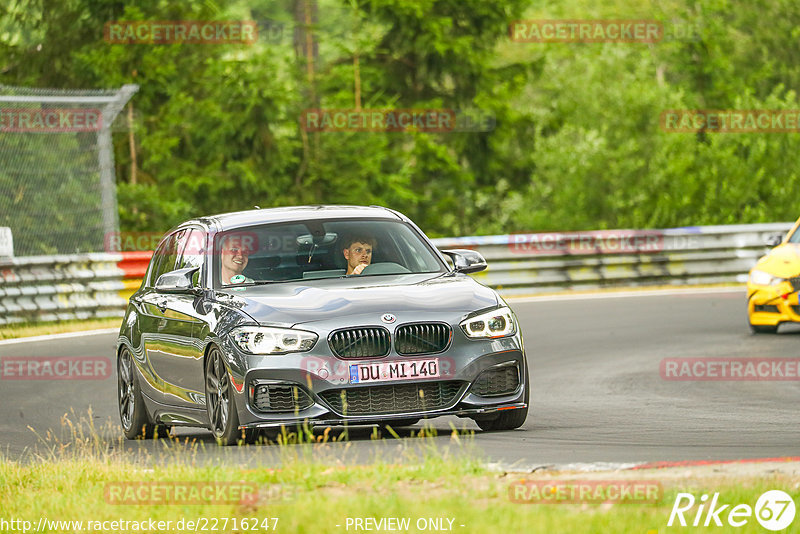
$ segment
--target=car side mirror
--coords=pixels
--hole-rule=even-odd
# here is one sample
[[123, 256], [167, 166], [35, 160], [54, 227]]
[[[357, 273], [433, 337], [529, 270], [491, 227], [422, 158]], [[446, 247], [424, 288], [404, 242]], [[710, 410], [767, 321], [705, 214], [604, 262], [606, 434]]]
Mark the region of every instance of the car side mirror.
[[193, 278], [194, 274], [199, 270], [199, 266], [175, 270], [164, 274], [157, 279], [155, 286], [156, 292], [167, 293], [194, 293]]
[[486, 261], [482, 255], [475, 251], [467, 249], [454, 249], [450, 250], [442, 250], [441, 252], [451, 257], [454, 265], [454, 271], [467, 274], [481, 271], [486, 269], [487, 265]]
[[767, 236], [764, 241], [767, 246], [772, 248], [777, 246], [782, 243], [783, 239], [782, 234], [772, 234], [774, 235]]

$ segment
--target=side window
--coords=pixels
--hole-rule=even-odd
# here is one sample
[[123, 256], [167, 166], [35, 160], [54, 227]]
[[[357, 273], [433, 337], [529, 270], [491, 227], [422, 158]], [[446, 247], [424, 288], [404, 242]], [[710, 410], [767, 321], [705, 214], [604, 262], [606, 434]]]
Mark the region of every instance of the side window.
[[179, 240], [186, 232], [186, 230], [181, 230], [170, 235], [161, 245], [154, 255], [152, 266], [152, 270], [149, 279], [149, 286], [153, 287], [160, 276], [175, 269], [175, 266], [178, 254], [178, 246]]
[[146, 276], [147, 277], [146, 286], [149, 287], [154, 287], [157, 277], [156, 273], [159, 271], [160, 264], [164, 257], [166, 248], [168, 247], [170, 239], [168, 239], [163, 241], [159, 247], [155, 251], [150, 262]]
[[[179, 250], [182, 250], [176, 269], [202, 267], [204, 258], [206, 241], [206, 234], [201, 230], [197, 228], [192, 228], [187, 234], [185, 238], [179, 244]], [[195, 285], [199, 284], [200, 270], [194, 275], [193, 280]]]

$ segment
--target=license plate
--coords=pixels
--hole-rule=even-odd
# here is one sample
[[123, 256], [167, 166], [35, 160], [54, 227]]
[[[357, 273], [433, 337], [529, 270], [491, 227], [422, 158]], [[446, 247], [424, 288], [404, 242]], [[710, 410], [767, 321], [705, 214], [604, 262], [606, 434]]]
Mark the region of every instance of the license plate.
[[418, 379], [439, 377], [439, 363], [438, 358], [431, 359], [387, 362], [364, 364], [353, 364], [349, 366], [350, 374], [350, 383], [360, 383]]

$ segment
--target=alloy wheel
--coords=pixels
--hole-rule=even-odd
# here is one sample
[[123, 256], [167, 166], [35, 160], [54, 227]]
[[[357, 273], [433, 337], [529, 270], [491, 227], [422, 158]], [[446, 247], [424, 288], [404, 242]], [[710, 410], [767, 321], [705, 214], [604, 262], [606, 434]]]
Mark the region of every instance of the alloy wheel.
[[208, 359], [206, 374], [206, 391], [209, 415], [210, 420], [213, 433], [217, 437], [222, 436], [225, 432], [228, 423], [230, 400], [230, 393], [229, 382], [221, 353], [218, 349], [213, 348]]
[[134, 389], [134, 378], [131, 358], [129, 350], [123, 350], [120, 355], [119, 361], [118, 384], [118, 393], [119, 407], [122, 426], [126, 430], [131, 430], [136, 404]]

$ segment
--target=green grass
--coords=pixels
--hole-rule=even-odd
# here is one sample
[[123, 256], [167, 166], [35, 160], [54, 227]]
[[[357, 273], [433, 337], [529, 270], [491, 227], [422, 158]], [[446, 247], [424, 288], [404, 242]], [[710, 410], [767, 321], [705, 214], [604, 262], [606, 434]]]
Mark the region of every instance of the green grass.
[[[416, 521], [421, 518], [452, 518], [454, 532], [495, 533], [530, 532], [585, 533], [652, 533], [709, 531], [703, 528], [665, 526], [677, 492], [688, 491], [695, 494], [720, 492], [722, 503], [754, 505], [759, 495], [768, 489], [783, 489], [798, 501], [800, 477], [779, 475], [726, 478], [712, 473], [701, 478], [690, 477], [686, 468], [660, 479], [666, 494], [658, 504], [517, 504], [509, 500], [509, 485], [522, 479], [590, 478], [657, 480], [662, 472], [618, 472], [607, 474], [586, 474], [541, 472], [525, 475], [489, 471], [478, 456], [470, 452], [471, 434], [453, 430], [448, 448], [427, 429], [418, 430], [412, 438], [386, 440], [393, 453], [390, 460], [375, 458], [366, 465], [346, 465], [342, 460], [343, 444], [333, 442], [333, 435], [285, 432], [269, 443], [247, 446], [256, 457], [275, 451], [280, 462], [254, 468], [201, 464], [195, 456], [203, 444], [171, 438], [161, 442], [166, 455], [156, 461], [154, 457], [120, 452], [121, 444], [106, 437], [113, 428], [94, 429], [91, 414], [75, 424], [65, 417], [62, 436], [43, 435], [39, 454], [18, 463], [0, 455], [0, 518], [20, 518], [37, 523], [40, 517], [56, 520], [109, 521], [122, 519], [132, 521], [168, 521], [229, 518], [228, 531], [233, 531], [232, 518], [278, 518], [277, 531], [290, 533], [357, 532], [352, 526], [347, 530], [347, 518], [411, 518], [410, 532], [417, 532]], [[262, 493], [259, 500], [234, 504], [161, 504], [151, 505], [109, 504], [103, 494], [107, 483], [149, 482], [254, 482]], [[712, 528], [713, 532], [765, 532], [753, 517], [743, 528]], [[683, 479], [677, 472], [688, 473]]]

